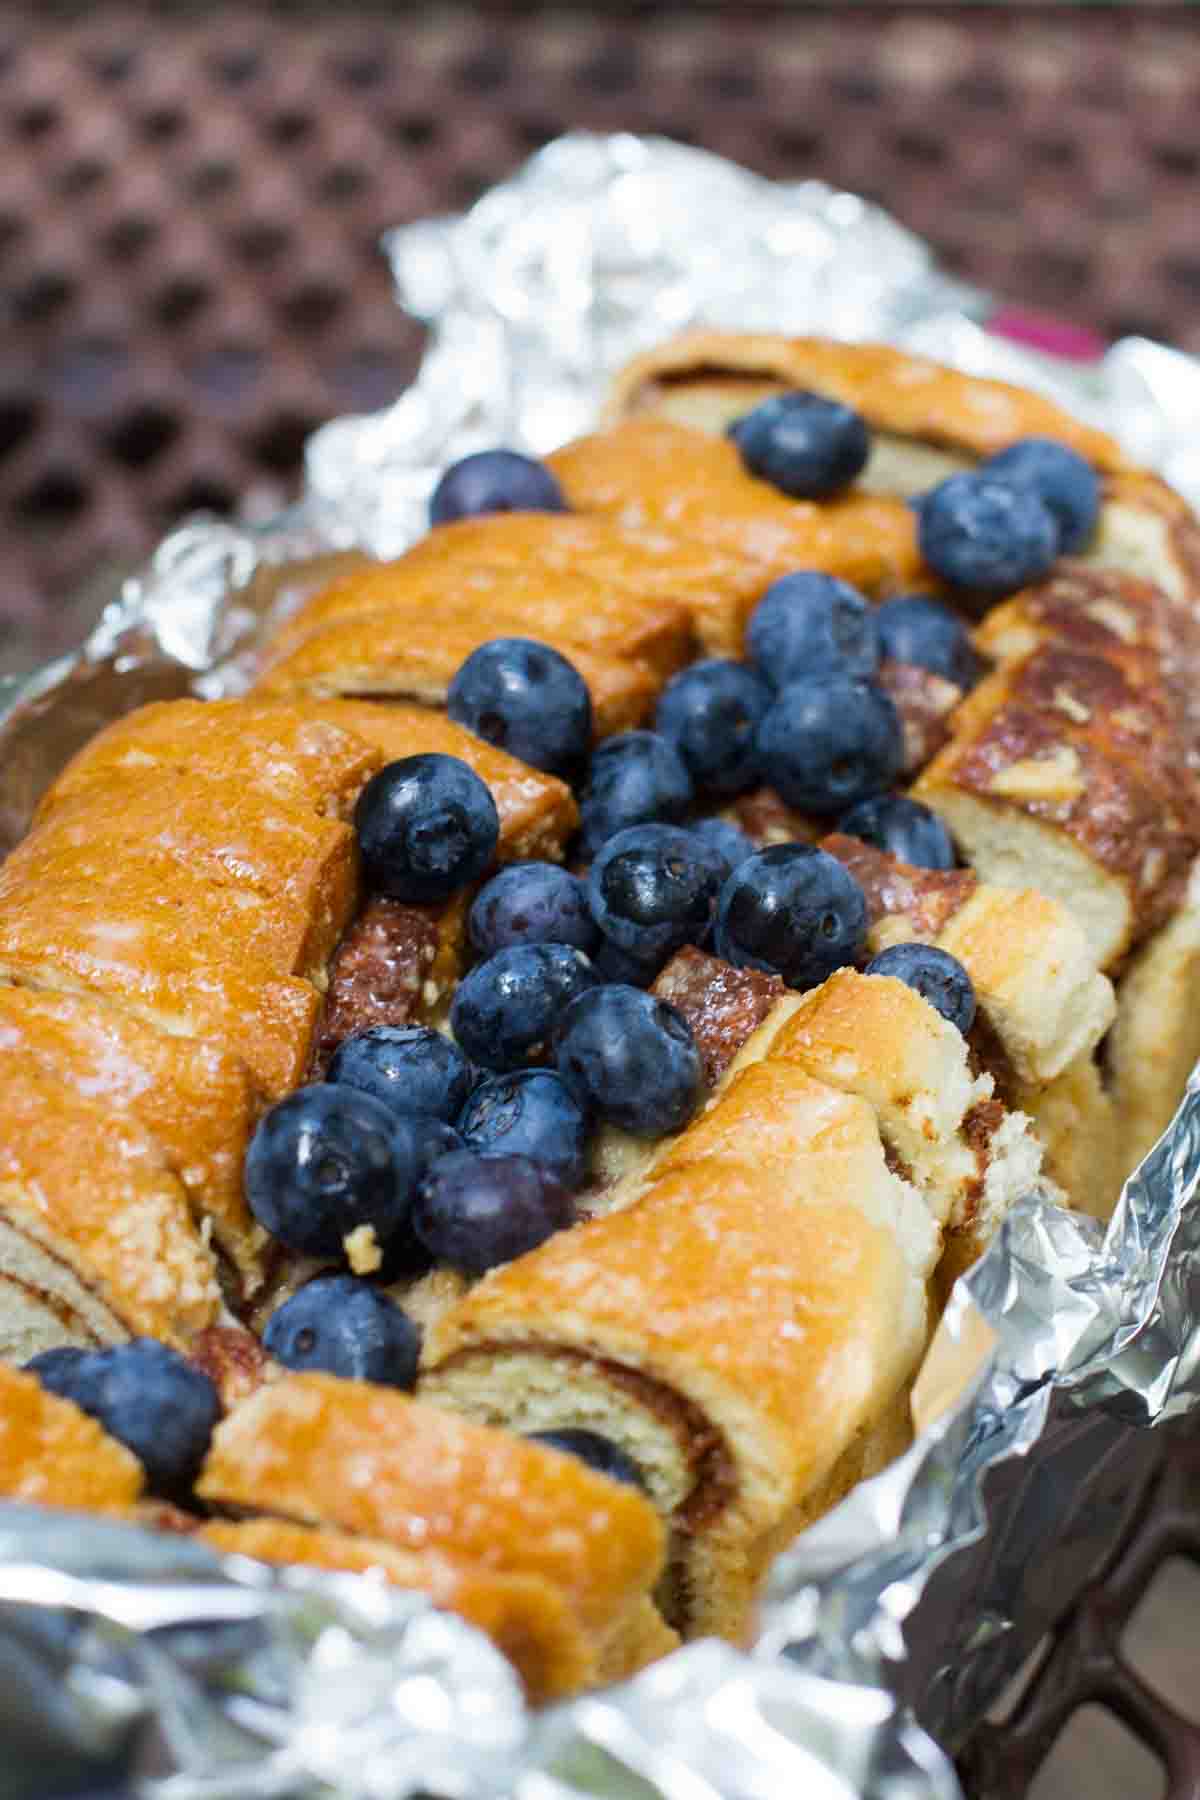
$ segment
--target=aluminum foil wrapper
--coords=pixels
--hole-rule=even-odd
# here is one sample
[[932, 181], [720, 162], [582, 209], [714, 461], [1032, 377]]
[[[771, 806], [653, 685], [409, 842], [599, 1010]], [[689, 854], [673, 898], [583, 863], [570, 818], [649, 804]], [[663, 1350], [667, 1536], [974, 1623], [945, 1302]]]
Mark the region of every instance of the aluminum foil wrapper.
[[[139, 1793], [157, 1800], [308, 1799], [564, 1800], [583, 1795], [660, 1800], [763, 1800], [787, 1791], [814, 1800], [949, 1800], [959, 1791], [946, 1754], [970, 1732], [1122, 1531], [1164, 1425], [1200, 1399], [1200, 1086], [1193, 1084], [1170, 1130], [1131, 1180], [1107, 1232], [1034, 1193], [1012, 1210], [996, 1243], [957, 1288], [915, 1391], [921, 1432], [906, 1457], [855, 1491], [777, 1561], [752, 1648], [693, 1644], [623, 1686], [531, 1717], [505, 1661], [470, 1627], [370, 1578], [276, 1571], [117, 1523], [0, 1507], [0, 1800], [48, 1800], [136, 1762]], [[590, 424], [608, 376], [631, 353], [692, 322], [885, 338], [977, 372], [1023, 381], [1110, 430], [1200, 504], [1200, 363], [1158, 345], [1128, 339], [1092, 365], [1059, 363], [988, 334], [991, 300], [940, 273], [927, 247], [870, 204], [811, 182], [781, 187], [698, 151], [651, 139], [573, 135], [554, 143], [462, 217], [405, 228], [387, 241], [402, 305], [431, 326], [430, 348], [415, 385], [383, 414], [331, 423], [311, 441], [307, 497], [286, 516], [253, 530], [198, 520], [171, 535], [143, 576], [127, 583], [82, 651], [0, 691], [5, 776], [0, 845], [21, 834], [36, 798], [70, 754], [103, 723], [152, 697], [237, 691], [239, 658], [280, 603], [280, 567], [348, 545], [394, 553], [422, 531], [424, 502], [442, 465], [468, 450], [505, 441], [541, 451]]]

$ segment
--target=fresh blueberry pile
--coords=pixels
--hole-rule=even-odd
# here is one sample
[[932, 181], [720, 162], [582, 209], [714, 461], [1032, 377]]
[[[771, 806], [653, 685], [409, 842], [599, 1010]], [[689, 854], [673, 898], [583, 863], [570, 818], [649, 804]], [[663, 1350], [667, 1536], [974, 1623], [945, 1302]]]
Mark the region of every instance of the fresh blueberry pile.
[[[701, 1054], [682, 1014], [646, 990], [675, 951], [691, 944], [805, 990], [847, 964], [907, 982], [963, 1032], [974, 1020], [975, 996], [963, 966], [934, 947], [905, 943], [867, 961], [867, 901], [844, 864], [807, 841], [760, 848], [720, 808], [764, 786], [812, 820], [814, 837], [836, 829], [920, 868], [952, 869], [955, 847], [938, 815], [895, 789], [905, 759], [901, 718], [880, 681], [881, 662], [912, 664], [968, 691], [983, 670], [958, 613], [929, 594], [897, 594], [878, 605], [821, 571], [797, 570], [769, 586], [747, 624], [745, 660], [701, 659], [666, 684], [651, 729], [629, 730], [593, 746], [593, 711], [582, 676], [559, 651], [527, 638], [494, 638], [471, 654], [450, 685], [449, 714], [478, 736], [573, 784], [582, 820], [573, 868], [532, 860], [493, 869], [500, 822], [488, 787], [458, 758], [426, 754], [388, 765], [364, 788], [355, 816], [366, 882], [376, 892], [410, 903], [439, 903], [475, 885], [466, 932], [476, 960], [456, 988], [447, 1035], [424, 1026], [375, 1027], [345, 1040], [324, 1080], [284, 1099], [260, 1122], [245, 1163], [246, 1195], [256, 1218], [289, 1247], [337, 1263], [366, 1237], [378, 1251], [373, 1273], [321, 1275], [278, 1310], [266, 1346], [287, 1367], [324, 1368], [406, 1388], [415, 1380], [420, 1334], [382, 1287], [440, 1263], [475, 1277], [572, 1225], [588, 1178], [590, 1140], [603, 1124], [652, 1139], [685, 1127], [702, 1099]], [[922, 550], [933, 573], [967, 595], [999, 596], [1043, 574], [1057, 555], [1081, 549], [1095, 528], [1100, 492], [1091, 467], [1061, 445], [1030, 438], [914, 501]], [[871, 453], [865, 422], [848, 407], [801, 392], [776, 395], [729, 428], [747, 470], [793, 498], [826, 498], [853, 483]], [[498, 510], [564, 511], [565, 499], [552, 473], [533, 459], [500, 449], [469, 457], [445, 472], [430, 502], [432, 524]], [[585, 1431], [534, 1434], [625, 1481], [641, 1477], [613, 1445]], [[42, 1377], [91, 1394], [73, 1354], [61, 1366], [43, 1358]]]

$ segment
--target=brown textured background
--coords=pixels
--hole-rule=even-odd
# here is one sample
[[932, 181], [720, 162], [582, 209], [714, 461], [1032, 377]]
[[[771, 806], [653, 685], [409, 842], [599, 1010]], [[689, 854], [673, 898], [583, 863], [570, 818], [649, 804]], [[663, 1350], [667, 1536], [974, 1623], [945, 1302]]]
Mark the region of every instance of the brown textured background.
[[109, 573], [142, 554], [170, 521], [193, 507], [270, 506], [294, 489], [304, 434], [329, 415], [383, 405], [412, 373], [420, 334], [395, 311], [376, 242], [386, 225], [461, 206], [568, 126], [660, 131], [710, 147], [773, 176], [817, 175], [875, 197], [934, 242], [948, 266], [999, 292], [1114, 334], [1139, 329], [1199, 349], [1200, 22], [1192, 12], [812, 9], [794, 7], [561, 9], [436, 7], [393, 14], [187, 13], [185, 8], [0, 9], [0, 526], [0, 663], [18, 668], [77, 638]]

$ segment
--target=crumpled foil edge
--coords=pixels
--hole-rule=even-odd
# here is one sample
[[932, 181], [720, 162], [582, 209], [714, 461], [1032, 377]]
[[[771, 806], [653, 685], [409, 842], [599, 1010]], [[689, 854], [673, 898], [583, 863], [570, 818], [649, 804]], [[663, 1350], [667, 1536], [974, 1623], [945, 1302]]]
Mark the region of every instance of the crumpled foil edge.
[[[1087, 1525], [1103, 1468], [1126, 1490], [1130, 1432], [1189, 1412], [1200, 1388], [1199, 1093], [1193, 1084], [1171, 1129], [1129, 1183], [1107, 1232], [1035, 1194], [1013, 1209], [991, 1250], [956, 1288], [939, 1335], [953, 1377], [908, 1455], [852, 1493], [776, 1562], [753, 1649], [690, 1645], [627, 1684], [530, 1718], [505, 1661], [467, 1625], [366, 1578], [274, 1571], [128, 1526], [11, 1507], [0, 1512], [0, 1666], [9, 1674], [4, 1739], [39, 1745], [41, 1781], [56, 1757], [93, 1767], [152, 1716], [175, 1773], [144, 1781], [154, 1800], [222, 1800], [296, 1794], [394, 1800], [431, 1790], [448, 1800], [581, 1795], [760, 1796], [789, 1789], [813, 1796], [949, 1799], [959, 1791], [950, 1765], [927, 1732], [960, 1743], [1110, 1540], [1120, 1508]], [[1107, 429], [1199, 502], [1200, 364], [1164, 347], [1127, 339], [1094, 365], [1074, 367], [988, 335], [989, 298], [941, 274], [926, 246], [869, 203], [813, 183], [774, 185], [709, 155], [661, 140], [574, 134], [551, 145], [463, 217], [410, 226], [388, 238], [401, 303], [433, 327], [418, 381], [384, 414], [331, 423], [311, 440], [306, 500], [261, 528], [193, 521], [169, 536], [143, 575], [128, 581], [81, 652], [0, 690], [8, 783], [3, 827], [12, 836], [49, 770], [113, 710], [170, 692], [213, 692], [261, 623], [247, 597], [254, 570], [343, 544], [394, 554], [421, 531], [429, 488], [447, 460], [500, 439], [540, 451], [590, 423], [607, 375], [632, 352], [694, 321], [886, 339], [974, 372], [1025, 382]], [[1056, 1558], [1054, 1584], [1036, 1578]]]

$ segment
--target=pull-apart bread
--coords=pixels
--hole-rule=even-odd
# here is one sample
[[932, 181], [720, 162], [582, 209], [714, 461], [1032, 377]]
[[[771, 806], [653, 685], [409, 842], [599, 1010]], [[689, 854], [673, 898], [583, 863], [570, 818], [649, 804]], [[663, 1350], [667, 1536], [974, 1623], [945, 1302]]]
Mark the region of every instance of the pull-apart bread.
[[[1100, 1217], [1169, 1119], [1200, 1049], [1199, 529], [1175, 494], [1044, 399], [881, 348], [700, 331], [639, 358], [618, 379], [601, 428], [539, 463], [501, 451], [456, 464], [433, 495], [430, 533], [394, 562], [347, 556], [286, 577], [242, 698], [152, 704], [107, 727], [62, 770], [0, 874], [0, 1356], [33, 1372], [0, 1367], [0, 1493], [192, 1531], [223, 1553], [374, 1575], [423, 1592], [489, 1633], [539, 1702], [626, 1674], [688, 1635], [747, 1635], [762, 1574], [781, 1545], [908, 1442], [910, 1388], [948, 1288], [1037, 1181]], [[970, 583], [930, 527], [930, 503], [965, 478], [975, 499], [999, 453], [1000, 563], [1024, 530], [1020, 576]], [[799, 701], [820, 686], [877, 734], [843, 744], [828, 694], [815, 726]], [[770, 423], [818, 406], [825, 450]], [[1044, 470], [1091, 496], [1082, 528]]]

